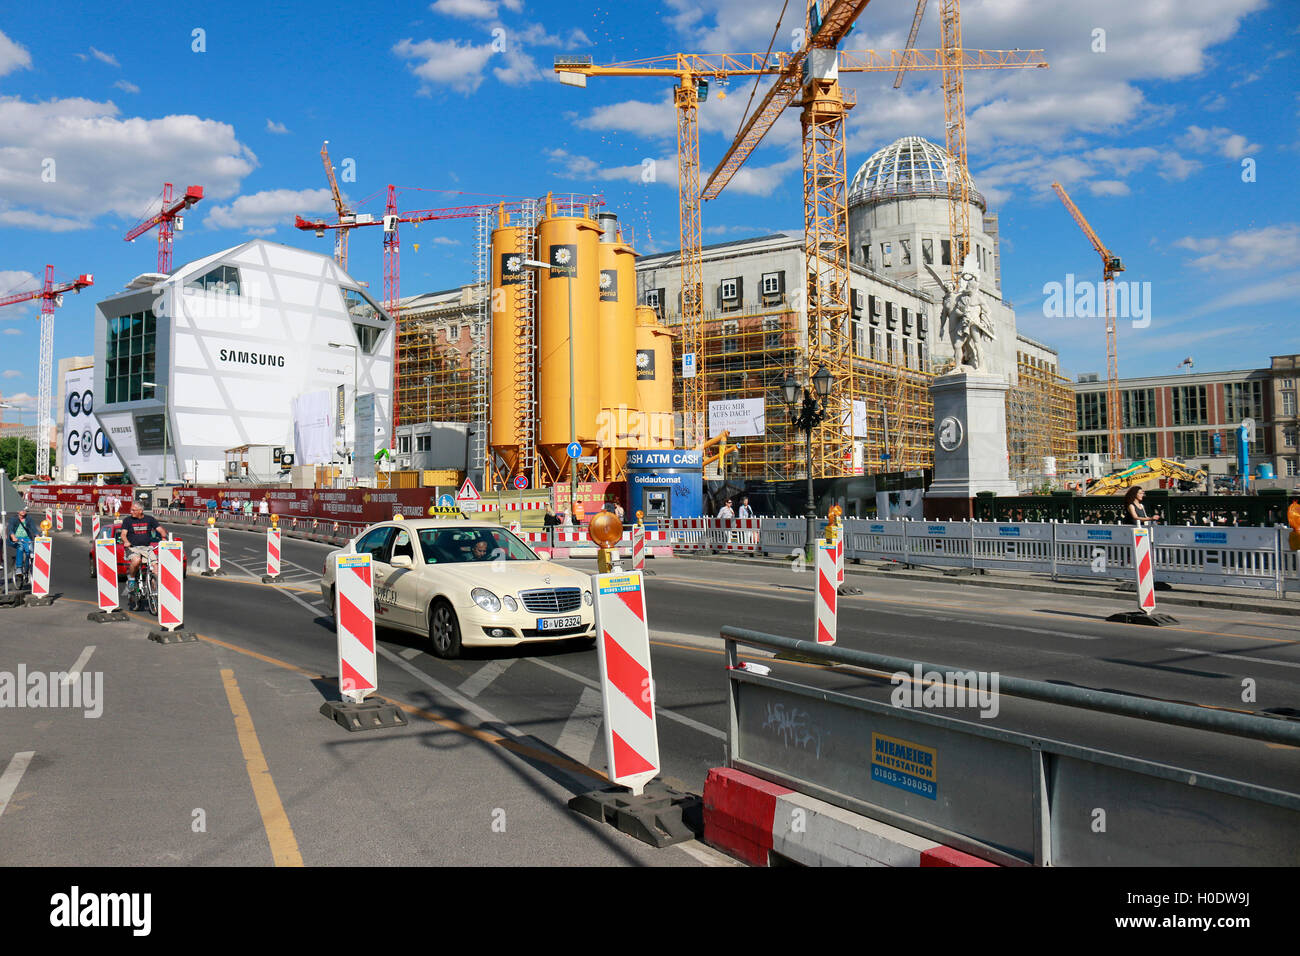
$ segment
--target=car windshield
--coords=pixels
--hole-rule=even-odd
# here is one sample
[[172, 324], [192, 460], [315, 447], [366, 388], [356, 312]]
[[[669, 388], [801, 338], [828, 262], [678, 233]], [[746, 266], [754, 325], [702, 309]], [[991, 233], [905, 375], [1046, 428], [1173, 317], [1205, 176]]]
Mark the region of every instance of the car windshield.
[[426, 564], [459, 563], [499, 560], [538, 560], [537, 556], [525, 545], [505, 529], [485, 528], [431, 528], [418, 531], [421, 550]]

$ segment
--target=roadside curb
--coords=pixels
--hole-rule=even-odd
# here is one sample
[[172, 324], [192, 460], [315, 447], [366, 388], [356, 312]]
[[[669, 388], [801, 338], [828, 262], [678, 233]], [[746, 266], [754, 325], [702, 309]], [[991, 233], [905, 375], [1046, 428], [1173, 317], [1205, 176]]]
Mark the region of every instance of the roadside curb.
[[[872, 576], [913, 581], [961, 584], [979, 587], [1071, 595], [1092, 598], [1105, 594], [1122, 593], [1111, 587], [1083, 584], [1074, 587], [997, 578], [991, 580], [983, 575], [945, 575], [940, 572], [928, 574], [851, 564], [846, 561], [844, 570], [846, 575]], [[1161, 590], [1159, 600], [1161, 604], [1228, 610], [1284, 616], [1300, 616], [1300, 603], [1293, 606], [1283, 606], [1251, 603], [1228, 599], [1187, 597]], [[780, 558], [754, 557], [749, 558], [726, 555], [708, 555], [679, 551], [676, 556], [697, 560], [776, 567], [788, 567], [788, 561]]]
[[734, 769], [716, 768], [710, 770], [704, 788], [704, 841], [713, 847], [753, 866], [769, 866], [785, 862], [808, 866], [966, 867], [992, 867], [998, 865]]

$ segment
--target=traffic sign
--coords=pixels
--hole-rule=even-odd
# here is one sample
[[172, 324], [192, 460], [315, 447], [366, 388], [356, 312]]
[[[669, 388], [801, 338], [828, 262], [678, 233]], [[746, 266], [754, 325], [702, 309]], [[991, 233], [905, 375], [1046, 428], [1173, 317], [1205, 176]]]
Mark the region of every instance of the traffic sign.
[[598, 460], [597, 456], [581, 456], [576, 460], [581, 464], [595, 464]]
[[696, 358], [695, 353], [691, 352], [682, 354], [682, 374], [683, 378], [695, 377], [696, 373]]
[[453, 496], [448, 493], [444, 493], [438, 497], [437, 502], [438, 507], [455, 507], [456, 502]]
[[457, 502], [473, 501], [477, 501], [481, 500], [481, 496], [471, 480], [467, 476], [456, 497]]
[[522, 491], [528, 487], [528, 480], [526, 476], [521, 474], [516, 476], [513, 480], [513, 485], [515, 489]]
[[568, 457], [575, 460], [579, 458], [582, 454], [582, 445], [575, 441], [570, 443], [569, 443], [566, 449]]

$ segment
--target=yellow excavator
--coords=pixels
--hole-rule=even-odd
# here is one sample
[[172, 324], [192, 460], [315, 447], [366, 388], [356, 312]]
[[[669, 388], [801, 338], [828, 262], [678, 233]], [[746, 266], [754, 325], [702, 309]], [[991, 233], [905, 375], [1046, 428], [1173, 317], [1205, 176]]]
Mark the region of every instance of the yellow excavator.
[[1179, 489], [1185, 491], [1193, 490], [1197, 485], [1207, 480], [1206, 469], [1192, 469], [1183, 463], [1172, 459], [1152, 458], [1135, 462], [1127, 468], [1090, 482], [1085, 492], [1086, 496], [1103, 496], [1121, 493], [1133, 486], [1160, 479], [1177, 480]]

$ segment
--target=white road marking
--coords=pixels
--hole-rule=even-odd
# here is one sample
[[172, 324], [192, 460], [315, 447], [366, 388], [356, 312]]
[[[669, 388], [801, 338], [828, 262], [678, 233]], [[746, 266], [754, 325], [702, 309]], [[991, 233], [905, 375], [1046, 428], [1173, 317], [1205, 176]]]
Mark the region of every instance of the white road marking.
[[469, 712], [483, 723], [496, 725], [503, 732], [511, 736], [522, 739], [527, 736], [524, 732], [502, 720], [472, 700], [464, 696], [413, 665], [401, 659], [396, 653], [385, 647], [377, 645], [376, 651], [417, 680], [441, 694], [451, 702]]
[[1264, 664], [1295, 668], [1300, 668], [1300, 662], [1294, 662], [1274, 660], [1238, 654], [1233, 654], [1186, 648], [1173, 648], [1174, 651], [1201, 656], [1211, 656], [1234, 660], [1241, 660]]
[[600, 693], [589, 688], [583, 688], [579, 701], [568, 719], [556, 745], [557, 749], [581, 764], [590, 765], [602, 722], [602, 702]]
[[3, 774], [0, 774], [0, 816], [4, 813], [21, 779], [31, 760], [34, 756], [34, 752], [17, 752], [10, 761]]
[[486, 663], [460, 685], [458, 690], [469, 697], [476, 697], [507, 670], [517, 659], [511, 658], [500, 660], [493, 660]]
[[[655, 709], [656, 715], [685, 725], [708, 735], [724, 740], [727, 736], [725, 732], [660, 706]], [[599, 692], [600, 687], [598, 682], [580, 675], [540, 658], [528, 658], [533, 663], [563, 675]]]
[[92, 645], [86, 647], [61, 682], [63, 686], [70, 686], [77, 681], [81, 673], [96, 647]]
[[417, 648], [407, 648], [397, 653], [402, 657], [408, 660], [411, 660], [423, 653]]

